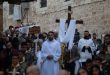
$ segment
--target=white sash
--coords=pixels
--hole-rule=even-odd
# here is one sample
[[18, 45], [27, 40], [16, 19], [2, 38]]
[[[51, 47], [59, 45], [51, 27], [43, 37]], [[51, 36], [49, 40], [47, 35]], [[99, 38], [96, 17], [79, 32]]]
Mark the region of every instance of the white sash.
[[64, 19], [60, 19], [60, 23], [59, 34], [59, 38], [60, 42], [65, 43], [69, 43], [69, 47], [68, 48], [69, 50], [72, 49], [74, 37], [75, 33], [76, 25], [76, 20], [71, 20], [68, 28], [65, 35], [65, 24], [66, 20]]

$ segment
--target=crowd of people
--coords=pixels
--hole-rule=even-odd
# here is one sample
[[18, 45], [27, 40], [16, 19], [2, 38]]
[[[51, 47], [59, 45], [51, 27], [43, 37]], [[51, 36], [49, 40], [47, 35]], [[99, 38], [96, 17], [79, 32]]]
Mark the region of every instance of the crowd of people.
[[[73, 42], [74, 44], [72, 49], [70, 50], [69, 51], [70, 55], [67, 54], [68, 50], [67, 48], [68, 44], [65, 44], [65, 55], [63, 54], [62, 53], [62, 46], [61, 48], [62, 43], [60, 42], [59, 41], [58, 37], [58, 33], [51, 31], [47, 33], [46, 32], [35, 34], [29, 34], [21, 33], [18, 31], [12, 26], [11, 27], [10, 25], [9, 30], [0, 33], [0, 75], [110, 75], [110, 34], [106, 34], [104, 37], [104, 40], [97, 38], [97, 34], [96, 33], [90, 34], [89, 31], [84, 31], [84, 36], [82, 39], [79, 35], [78, 31], [76, 29], [76, 32], [75, 37]], [[59, 63], [61, 59], [62, 55], [64, 55], [63, 59], [63, 63]], [[69, 60], [65, 60], [69, 57], [70, 56]], [[63, 66], [61, 65], [64, 64]]]

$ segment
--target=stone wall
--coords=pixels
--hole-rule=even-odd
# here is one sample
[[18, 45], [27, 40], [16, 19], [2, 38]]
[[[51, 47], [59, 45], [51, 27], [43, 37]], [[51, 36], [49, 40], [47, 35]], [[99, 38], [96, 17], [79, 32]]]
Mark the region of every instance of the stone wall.
[[[82, 35], [84, 30], [88, 30], [92, 33], [96, 32], [99, 35], [97, 36], [102, 36], [100, 35], [106, 33], [110, 32], [110, 13], [109, 15], [110, 11], [110, 0], [71, 0], [66, 2], [63, 0], [47, 0], [47, 7], [41, 8], [40, 7], [40, 0], [37, 0], [37, 2], [32, 2], [30, 3], [29, 18], [29, 22], [35, 22], [36, 24], [41, 26], [41, 30], [47, 32], [51, 30], [58, 31], [59, 24], [55, 22], [57, 20], [55, 19], [65, 18], [66, 20], [67, 16], [68, 10], [67, 11], [68, 6], [72, 6], [72, 12], [73, 10], [72, 17], [74, 19], [81, 19], [85, 22], [84, 23], [83, 25], [77, 25], [78, 30], [79, 30]], [[23, 21], [26, 22], [26, 19]], [[10, 22], [12, 23], [11, 20]]]
[[[6, 9], [2, 12], [4, 12], [3, 19], [4, 17], [4, 28], [2, 29], [7, 30], [10, 25], [17, 26], [17, 21], [14, 20], [14, 14], [13, 16], [14, 12], [13, 14], [9, 14], [10, 12], [9, 13], [10, 9], [14, 8], [12, 7], [13, 8], [8, 7], [11, 5], [7, 3], [4, 4], [4, 9]], [[25, 8], [29, 8], [29, 3], [23, 3], [22, 2], [21, 7], [22, 5], [21, 10], [18, 10], [22, 12], [21, 16], [24, 18], [24, 22], [26, 22], [27, 18], [26, 20], [27, 15], [26, 17], [24, 16], [28, 14], [26, 12], [28, 11], [24, 11], [27, 9]], [[32, 12], [32, 11], [31, 10], [31, 12]]]
[[72, 17], [72, 18], [77, 19], [81, 19], [85, 22], [84, 23], [83, 25], [77, 25], [77, 27], [82, 34], [82, 31], [87, 30], [88, 30], [92, 33], [96, 32], [100, 37], [101, 35], [101, 34], [105, 33], [110, 32], [110, 13], [109, 15], [110, 11], [110, 0], [71, 0], [66, 2], [63, 0], [47, 0], [48, 2], [48, 6], [44, 8], [40, 8], [40, 0], [36, 1], [38, 2], [33, 2], [29, 5], [31, 5], [30, 14], [30, 22], [34, 21], [35, 23], [36, 21], [37, 25], [40, 25], [42, 29], [42, 31], [56, 30], [54, 31], [58, 30], [58, 25], [59, 27], [58, 23], [55, 22], [56, 19], [65, 18], [66, 20], [67, 16], [67, 11], [68, 13], [67, 9], [70, 4], [72, 7], [72, 12], [73, 10]]

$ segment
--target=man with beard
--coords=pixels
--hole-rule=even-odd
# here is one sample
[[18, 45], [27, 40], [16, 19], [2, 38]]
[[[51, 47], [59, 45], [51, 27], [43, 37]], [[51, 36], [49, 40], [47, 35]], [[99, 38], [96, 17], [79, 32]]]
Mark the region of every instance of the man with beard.
[[[104, 51], [105, 56], [104, 54], [104, 59], [102, 63], [103, 63], [102, 66], [102, 70], [103, 68], [104, 75], [110, 75], [110, 34], [106, 34], [104, 37], [104, 44], [101, 46], [104, 46], [103, 50], [101, 50], [103, 53]], [[102, 52], [100, 52], [100, 53], [101, 53]]]
[[43, 62], [42, 64], [41, 75], [57, 75], [57, 74], [59, 71], [59, 65], [58, 61], [61, 55], [61, 50], [60, 43], [54, 39], [54, 34], [51, 30], [48, 34], [48, 39], [43, 43], [41, 51], [42, 57], [41, 55]]
[[110, 34], [106, 34], [108, 35], [105, 35], [104, 40], [104, 45], [107, 46], [108, 51], [107, 51], [110, 55]]
[[95, 49], [95, 47], [92, 39], [90, 39], [89, 33], [90, 35], [89, 31], [85, 31], [84, 34], [84, 38], [80, 39], [78, 45], [78, 47], [80, 51], [80, 57], [79, 61], [81, 64], [81, 66], [85, 66], [85, 63], [87, 59], [92, 59], [92, 54]]

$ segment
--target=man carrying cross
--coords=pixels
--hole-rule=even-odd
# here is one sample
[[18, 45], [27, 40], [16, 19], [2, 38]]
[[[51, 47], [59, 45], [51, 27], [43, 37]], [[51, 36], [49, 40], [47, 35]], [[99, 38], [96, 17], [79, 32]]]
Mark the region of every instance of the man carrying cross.
[[[75, 71], [77, 68], [76, 64], [76, 60], [80, 59], [79, 58], [79, 54], [78, 56], [78, 59], [73, 60], [76, 56], [74, 57], [70, 56], [75, 54], [76, 53], [72, 53], [71, 49], [73, 50], [75, 50], [71, 48], [73, 47], [74, 33], [75, 35], [76, 24], [83, 24], [83, 21], [81, 20], [72, 20], [71, 17], [71, 6], [68, 6], [68, 19], [67, 20], [63, 19], [58, 20], [57, 18], [56, 22], [60, 22], [59, 35], [59, 39], [61, 43], [65, 43], [67, 46], [66, 45], [67, 50], [66, 48], [67, 51], [64, 51], [67, 53], [61, 54], [64, 55], [66, 54], [67, 57], [65, 58], [66, 57], [62, 57], [65, 59], [62, 61], [67, 61], [62, 63], [64, 63], [64, 68], [70, 71], [71, 75], [77, 74], [77, 72]], [[68, 26], [66, 27], [68, 27], [67, 30], [67, 32], [65, 29], [65, 24], [66, 22]], [[70, 58], [69, 61], [65, 60], [67, 58], [67, 59]], [[77, 48], [76, 50], [78, 51]], [[66, 33], [64, 32], [66, 31]]]

